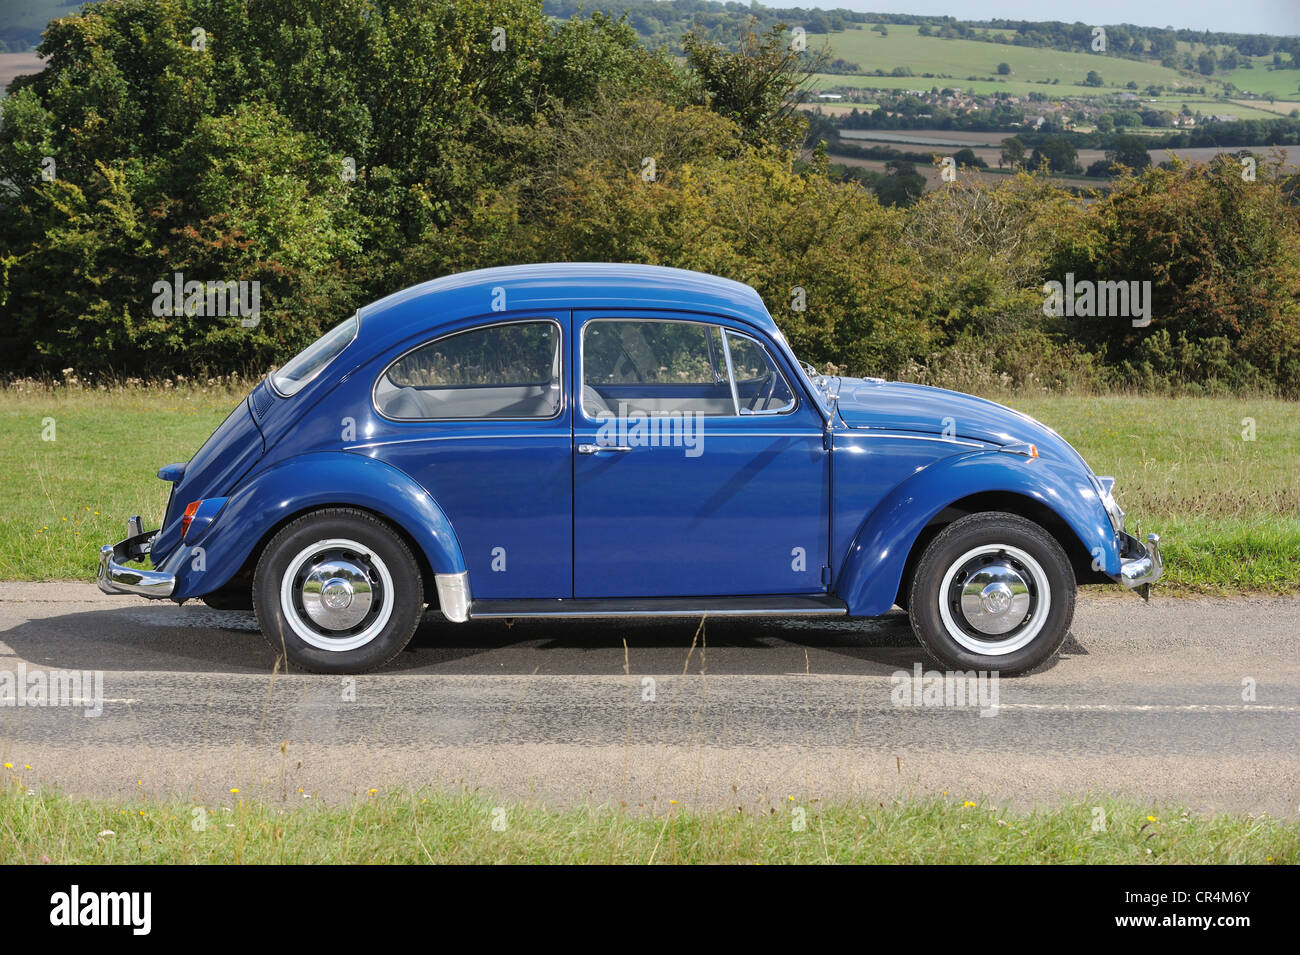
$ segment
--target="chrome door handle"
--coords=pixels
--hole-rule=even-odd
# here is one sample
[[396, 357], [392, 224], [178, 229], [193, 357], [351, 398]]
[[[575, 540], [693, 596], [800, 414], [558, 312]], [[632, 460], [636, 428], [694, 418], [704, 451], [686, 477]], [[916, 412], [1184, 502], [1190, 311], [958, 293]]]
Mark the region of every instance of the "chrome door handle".
[[632, 450], [630, 446], [611, 446], [591, 444], [578, 444], [577, 449], [578, 454], [588, 455], [597, 454], [603, 452], [628, 452]]

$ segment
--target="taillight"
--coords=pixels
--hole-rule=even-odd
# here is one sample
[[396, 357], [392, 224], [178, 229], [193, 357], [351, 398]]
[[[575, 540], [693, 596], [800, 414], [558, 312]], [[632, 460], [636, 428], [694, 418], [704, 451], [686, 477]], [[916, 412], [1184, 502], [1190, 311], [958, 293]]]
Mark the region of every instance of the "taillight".
[[181, 535], [183, 541], [186, 536], [191, 523], [202, 501], [194, 501], [187, 506], [184, 513], [181, 524]]

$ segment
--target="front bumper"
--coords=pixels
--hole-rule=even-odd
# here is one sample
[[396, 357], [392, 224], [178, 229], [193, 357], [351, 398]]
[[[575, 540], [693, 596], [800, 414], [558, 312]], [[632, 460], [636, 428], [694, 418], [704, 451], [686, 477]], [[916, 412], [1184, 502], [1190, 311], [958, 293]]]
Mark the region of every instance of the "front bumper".
[[148, 557], [152, 542], [158, 531], [140, 532], [140, 518], [134, 517], [127, 524], [133, 535], [114, 545], [105, 545], [101, 548], [97, 576], [97, 585], [101, 591], [111, 594], [134, 594], [154, 599], [170, 597], [175, 587], [175, 576], [168, 573], [140, 568], [125, 566], [122, 561], [143, 561]]
[[1159, 536], [1153, 533], [1148, 535], [1145, 544], [1129, 534], [1121, 532], [1121, 562], [1120, 573], [1115, 579], [1126, 588], [1138, 591], [1145, 601], [1149, 598], [1149, 587], [1163, 576], [1164, 566], [1159, 547]]

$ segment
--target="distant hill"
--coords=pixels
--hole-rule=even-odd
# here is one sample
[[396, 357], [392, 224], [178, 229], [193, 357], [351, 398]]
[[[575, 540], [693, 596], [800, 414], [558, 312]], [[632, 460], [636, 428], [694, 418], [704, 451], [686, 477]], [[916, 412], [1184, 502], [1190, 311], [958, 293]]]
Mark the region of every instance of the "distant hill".
[[52, 19], [70, 14], [82, 6], [86, 0], [0, 0], [0, 52], [26, 52], [34, 49], [46, 24]]
[[[630, 23], [647, 44], [678, 50], [682, 35], [691, 30], [719, 43], [737, 41], [755, 20], [760, 32], [779, 22], [804, 28], [810, 34], [837, 33], [855, 25], [891, 24], [926, 28], [936, 36], [1017, 46], [1079, 51], [1091, 41], [1091, 26], [1079, 23], [1004, 20], [964, 21], [949, 17], [867, 12], [811, 7], [769, 7], [711, 0], [543, 0], [546, 14], [562, 20], [600, 10], [616, 17], [626, 14]], [[1225, 62], [1233, 53], [1240, 58], [1271, 58], [1277, 55], [1288, 68], [1300, 65], [1300, 38], [1116, 25], [1106, 26], [1111, 55], [1148, 57], [1156, 63], [1192, 53], [1194, 70], [1200, 53], [1215, 49], [1216, 69], [1234, 70], [1238, 61]], [[84, 0], [4, 0], [0, 20], [0, 52], [22, 52], [34, 49], [48, 20], [71, 13], [85, 5]]]

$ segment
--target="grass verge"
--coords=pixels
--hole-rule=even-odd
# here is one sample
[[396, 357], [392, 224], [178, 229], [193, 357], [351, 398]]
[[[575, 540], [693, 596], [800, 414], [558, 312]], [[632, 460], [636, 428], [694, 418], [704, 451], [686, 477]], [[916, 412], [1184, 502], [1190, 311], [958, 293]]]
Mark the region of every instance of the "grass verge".
[[1168, 863], [1293, 864], [1300, 860], [1300, 828], [1271, 819], [1228, 815], [1202, 817], [1174, 808], [1146, 808], [1105, 798], [1022, 814], [972, 801], [855, 801], [831, 804], [790, 801], [787, 810], [693, 811], [667, 805], [658, 817], [636, 817], [620, 809], [590, 807], [561, 810], [515, 804], [495, 804], [479, 795], [401, 790], [379, 794], [345, 807], [284, 808], [232, 797], [231, 805], [206, 807], [180, 802], [122, 803], [76, 800], [55, 792], [30, 792], [20, 785], [8, 785], [0, 795], [0, 864], [187, 863], [669, 863], [1088, 863], [1099, 864]]
[[[1099, 473], [1116, 475], [1118, 497], [1133, 526], [1161, 533], [1169, 567], [1161, 588], [1172, 593], [1294, 592], [1300, 589], [1300, 416], [1297, 403], [1259, 398], [1109, 396], [997, 398], [1057, 428]], [[99, 545], [123, 538], [125, 517], [139, 513], [150, 526], [160, 519], [169, 487], [154, 476], [160, 464], [187, 460], [244, 394], [245, 384], [216, 383], [95, 390], [35, 385], [0, 388], [0, 538], [0, 579], [36, 580], [92, 577]]]

